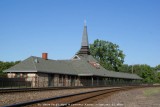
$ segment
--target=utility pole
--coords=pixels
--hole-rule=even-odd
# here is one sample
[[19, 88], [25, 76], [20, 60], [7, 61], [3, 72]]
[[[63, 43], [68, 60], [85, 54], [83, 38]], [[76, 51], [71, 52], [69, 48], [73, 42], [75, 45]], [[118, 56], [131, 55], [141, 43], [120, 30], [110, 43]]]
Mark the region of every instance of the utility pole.
[[132, 75], [133, 73], [133, 64], [132, 66]]

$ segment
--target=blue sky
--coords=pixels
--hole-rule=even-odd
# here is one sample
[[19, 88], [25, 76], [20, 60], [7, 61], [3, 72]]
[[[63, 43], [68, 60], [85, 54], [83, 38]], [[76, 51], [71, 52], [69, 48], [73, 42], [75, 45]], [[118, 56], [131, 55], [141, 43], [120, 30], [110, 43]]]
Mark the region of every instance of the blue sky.
[[94, 39], [99, 39], [109, 41], [119, 45], [121, 50], [126, 54], [125, 61], [126, 64], [147, 64], [153, 66], [160, 64], [160, 25], [160, 0], [0, 0], [0, 61], [10, 61], [23, 60], [30, 56], [37, 56], [41, 57], [41, 52], [47, 52], [50, 59], [69, 59], [80, 49], [83, 27], [85, 18], [87, 21], [88, 33], [89, 39], [89, 43], [93, 43]]

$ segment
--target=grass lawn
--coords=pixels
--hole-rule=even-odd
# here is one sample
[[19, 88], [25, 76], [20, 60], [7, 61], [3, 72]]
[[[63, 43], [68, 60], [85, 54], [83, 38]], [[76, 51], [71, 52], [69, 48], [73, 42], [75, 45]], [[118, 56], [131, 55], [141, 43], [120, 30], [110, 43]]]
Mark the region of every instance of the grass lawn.
[[158, 94], [160, 94], [160, 88], [152, 88], [150, 89], [145, 89], [143, 92], [144, 95], [147, 96], [152, 96]]

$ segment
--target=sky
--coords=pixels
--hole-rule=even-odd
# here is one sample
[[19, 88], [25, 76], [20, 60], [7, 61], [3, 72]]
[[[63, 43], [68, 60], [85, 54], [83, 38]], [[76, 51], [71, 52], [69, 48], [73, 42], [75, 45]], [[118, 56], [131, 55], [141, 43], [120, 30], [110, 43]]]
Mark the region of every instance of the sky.
[[147, 64], [154, 67], [160, 63], [160, 0], [0, 0], [0, 61], [12, 61], [23, 60], [31, 56], [36, 56], [40, 57], [43, 52], [48, 52], [48, 58], [57, 60], [62, 59], [71, 59], [80, 48], [84, 23], [84, 20], [86, 20], [88, 33], [89, 42], [90, 44], [94, 42], [94, 40], [98, 39], [112, 42], [118, 45], [120, 49], [124, 51], [125, 57], [125, 63], [130, 65], [135, 64]]

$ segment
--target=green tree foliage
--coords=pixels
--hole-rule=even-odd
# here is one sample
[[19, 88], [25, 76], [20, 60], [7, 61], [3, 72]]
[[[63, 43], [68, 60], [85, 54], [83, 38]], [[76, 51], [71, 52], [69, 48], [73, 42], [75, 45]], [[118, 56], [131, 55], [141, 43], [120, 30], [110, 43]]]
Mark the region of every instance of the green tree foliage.
[[155, 69], [156, 69], [156, 67], [154, 68], [150, 66], [145, 64], [142, 64], [130, 65], [125, 64], [123, 65], [119, 68], [120, 72], [133, 73], [138, 75], [143, 78], [143, 82], [148, 83], [160, 83], [160, 73], [157, 73]]
[[130, 66], [127, 64], [123, 64], [120, 68], [119, 66], [119, 71], [121, 72], [128, 73], [132, 73], [130, 72], [131, 70], [131, 66]]
[[159, 83], [160, 83], [160, 64], [155, 67], [156, 75], [156, 82]]
[[[141, 77], [142, 77], [144, 82], [149, 83], [154, 83], [155, 81], [155, 77], [156, 77], [154, 69], [148, 65], [141, 65], [140, 69], [141, 68], [140, 70], [142, 71], [138, 71], [141, 73], [139, 73]], [[138, 72], [137, 73], [138, 75]]]
[[0, 76], [5, 76], [5, 73], [3, 71], [19, 63], [21, 61], [10, 62], [6, 62], [0, 61]]
[[124, 61], [124, 59], [125, 55], [124, 55], [122, 50], [120, 50], [118, 45], [111, 42], [106, 41], [102, 40], [97, 40], [99, 39], [95, 40], [93, 44], [90, 44], [90, 51], [92, 56], [99, 60], [101, 65], [105, 68], [109, 70], [119, 71], [119, 67], [121, 67]]
[[160, 72], [160, 64], [156, 66], [155, 69], [156, 70], [158, 71], [159, 70]]
[[160, 83], [160, 72], [156, 72], [156, 82], [159, 83]]

